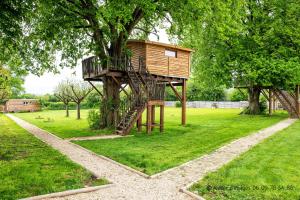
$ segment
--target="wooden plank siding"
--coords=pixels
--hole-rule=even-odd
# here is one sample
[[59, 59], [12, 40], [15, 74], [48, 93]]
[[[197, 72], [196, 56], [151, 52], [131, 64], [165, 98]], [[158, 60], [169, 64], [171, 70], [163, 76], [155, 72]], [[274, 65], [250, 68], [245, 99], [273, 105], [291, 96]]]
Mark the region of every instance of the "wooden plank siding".
[[139, 63], [139, 58], [141, 57], [145, 58], [146, 54], [146, 48], [145, 44], [141, 43], [134, 42], [132, 43], [128, 43], [127, 46], [131, 51], [132, 54], [131, 61], [136, 71], [137, 69], [138, 71]]
[[4, 111], [7, 112], [26, 112], [32, 112], [41, 110], [41, 107], [39, 101], [35, 99], [9, 99], [5, 104]]
[[[190, 74], [190, 58], [191, 50], [190, 50], [172, 45], [158, 43], [154, 42], [140, 41], [136, 41], [130, 42], [129, 40], [127, 47], [131, 50], [132, 54], [132, 63], [137, 70], [139, 63], [139, 57], [141, 56], [145, 58], [146, 65], [150, 73], [158, 75], [173, 77], [183, 78], [188, 79]], [[166, 50], [177, 51], [177, 56], [175, 57], [166, 56], [165, 53]]]

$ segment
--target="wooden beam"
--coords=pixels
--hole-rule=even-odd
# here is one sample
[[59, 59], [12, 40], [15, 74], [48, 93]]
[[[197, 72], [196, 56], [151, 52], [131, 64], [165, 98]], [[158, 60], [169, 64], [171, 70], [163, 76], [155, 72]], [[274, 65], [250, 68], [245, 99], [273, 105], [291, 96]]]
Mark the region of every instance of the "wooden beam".
[[150, 105], [163, 105], [166, 103], [162, 100], [150, 100], [150, 102], [149, 100], [147, 104]]
[[121, 84], [115, 77], [116, 76], [112, 76], [112, 79], [119, 85], [120, 85], [121, 87], [120, 87], [123, 92], [128, 96], [129, 96], [129, 95], [126, 90], [122, 87]]
[[151, 110], [152, 106], [148, 105], [147, 106], [147, 119], [146, 123], [147, 127], [146, 129], [148, 134], [151, 133]]
[[125, 84], [122, 88], [122, 84], [121, 87], [120, 89], [122, 90], [126, 90], [124, 89], [126, 88], [128, 84]]
[[182, 90], [182, 125], [185, 125], [186, 123], [186, 88], [187, 90], [186, 86], [187, 88], [186, 84], [186, 80], [183, 81]]
[[151, 121], [152, 125], [151, 132], [154, 128], [154, 126], [153, 126], [155, 123], [155, 105], [152, 105], [151, 110]]
[[170, 81], [169, 83], [171, 87], [178, 99], [182, 102], [183, 100], [182, 96], [180, 96], [178, 92], [174, 86]]
[[97, 92], [102, 98], [103, 96], [103, 95], [94, 84], [90, 81], [88, 81], [90, 85], [91, 83], [91, 85]]
[[267, 94], [263, 88], [262, 92], [263, 96], [267, 99], [268, 102], [269, 100], [269, 98]]
[[160, 105], [160, 132], [163, 132], [164, 130], [164, 105]]

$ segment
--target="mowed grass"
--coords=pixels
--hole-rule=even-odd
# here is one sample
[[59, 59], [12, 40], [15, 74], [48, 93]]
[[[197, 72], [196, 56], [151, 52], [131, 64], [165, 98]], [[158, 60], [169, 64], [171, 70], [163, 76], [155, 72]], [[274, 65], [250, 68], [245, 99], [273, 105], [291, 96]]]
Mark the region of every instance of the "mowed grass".
[[222, 168], [218, 171], [210, 174], [197, 184], [194, 185], [190, 190], [198, 193], [206, 199], [227, 199], [234, 200], [245, 199], [266, 200], [264, 199], [281, 200], [300, 199], [300, 143], [300, 122], [296, 122], [296, 123], [256, 146], [238, 158]]
[[107, 134], [111, 134], [112, 130], [105, 129], [101, 130], [90, 130], [87, 119], [88, 114], [88, 110], [81, 110], [81, 119], [79, 120], [76, 119], [76, 111], [71, 109], [70, 113], [70, 117], [65, 117], [65, 110], [56, 110], [54, 111], [45, 111], [29, 113], [15, 113], [14, 115], [31, 123], [58, 136], [62, 138], [67, 138], [87, 136], [91, 136]]
[[0, 195], [0, 199], [6, 199], [6, 200], [23, 198], [38, 195], [72, 189], [81, 188], [87, 185], [94, 185], [94, 181], [99, 185], [105, 184], [108, 182], [103, 179], [95, 181], [91, 174], [81, 167], [68, 159], [57, 151], [51, 148], [42, 142], [20, 127], [4, 115], [0, 113]]
[[[180, 126], [181, 118], [181, 108], [165, 108], [165, 129], [164, 133], [160, 133], [157, 127], [151, 135], [145, 134], [145, 127], [142, 134], [138, 134], [133, 130], [134, 137], [121, 138], [106, 140], [80, 141], [73, 142], [104, 156], [105, 156], [141, 171], [150, 175], [157, 173], [186, 162], [207, 153], [211, 152], [216, 149], [235, 139], [248, 135], [263, 128], [265, 128], [287, 117], [286, 113], [278, 113], [271, 117], [267, 116], [252, 116], [238, 115], [242, 111], [238, 109], [187, 109], [187, 126]], [[159, 113], [157, 109], [157, 117]]]

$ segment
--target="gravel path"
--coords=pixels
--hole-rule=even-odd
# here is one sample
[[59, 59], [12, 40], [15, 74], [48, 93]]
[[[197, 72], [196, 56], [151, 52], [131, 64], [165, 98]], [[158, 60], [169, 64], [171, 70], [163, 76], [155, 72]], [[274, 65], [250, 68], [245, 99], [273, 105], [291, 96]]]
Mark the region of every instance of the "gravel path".
[[82, 199], [87, 200], [109, 200], [107, 199], [116, 200], [120, 199], [133, 200], [160, 200], [183, 199], [188, 200], [193, 198], [179, 191], [179, 190], [192, 182], [197, 181], [204, 177], [207, 173], [214, 171], [221, 167], [266, 138], [287, 127], [297, 120], [291, 119], [284, 120], [270, 127], [256, 133], [234, 141], [209, 154], [196, 159], [182, 165], [153, 176], [149, 179], [94, 154], [80, 147], [53, 135], [12, 115], [7, 114], [11, 119], [37, 137], [69, 157], [70, 159], [86, 168], [99, 177], [105, 177], [114, 184], [114, 186], [93, 192], [80, 194], [66, 197], [59, 199], [78, 200]]

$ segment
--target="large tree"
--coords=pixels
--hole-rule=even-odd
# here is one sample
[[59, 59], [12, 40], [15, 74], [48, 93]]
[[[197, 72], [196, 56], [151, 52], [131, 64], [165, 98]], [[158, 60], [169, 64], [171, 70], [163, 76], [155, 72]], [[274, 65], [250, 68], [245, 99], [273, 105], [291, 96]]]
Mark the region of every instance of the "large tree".
[[235, 0], [229, 1], [212, 1], [207, 12], [192, 33], [185, 40], [199, 50], [198, 55], [194, 60], [196, 63], [197, 75], [203, 75], [208, 76], [218, 83], [223, 84], [248, 87], [249, 97], [249, 114], [260, 114], [259, 105], [259, 99], [262, 88], [266, 86], [272, 86], [287, 89], [292, 88], [300, 82], [299, 76], [300, 68], [300, 59], [299, 55], [300, 49], [300, 25], [299, 16], [300, 2], [296, 0], [267, 0], [263, 1], [249, 0], [239, 1]]
[[[124, 57], [127, 40], [135, 35], [148, 35], [159, 24], [166, 22], [171, 24], [169, 29], [173, 33], [180, 34], [184, 27], [194, 21], [201, 11], [200, 6], [202, 1], [198, 0], [184, 0], [180, 1], [170, 0], [130, 0], [126, 1], [114, 0], [104, 1], [106, 0], [38, 0], [33, 3], [30, 14], [27, 14], [30, 20], [23, 27], [23, 38], [19, 42], [18, 55], [21, 55], [24, 65], [32, 72], [39, 74], [47, 70], [56, 71], [55, 58], [60, 57], [61, 62], [58, 64], [62, 67], [68, 66], [72, 67], [76, 66], [76, 61], [86, 55], [96, 55], [100, 60], [105, 61], [111, 58], [117, 59]], [[117, 108], [120, 101], [119, 90], [120, 86], [116, 84], [109, 78], [103, 78], [103, 102], [111, 102]], [[111, 126], [114, 122], [114, 111], [111, 109], [101, 111], [106, 114], [102, 120], [104, 126]], [[108, 106], [103, 106], [104, 110]]]

